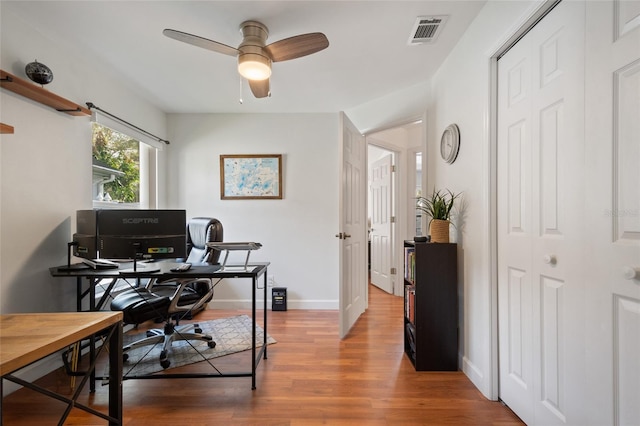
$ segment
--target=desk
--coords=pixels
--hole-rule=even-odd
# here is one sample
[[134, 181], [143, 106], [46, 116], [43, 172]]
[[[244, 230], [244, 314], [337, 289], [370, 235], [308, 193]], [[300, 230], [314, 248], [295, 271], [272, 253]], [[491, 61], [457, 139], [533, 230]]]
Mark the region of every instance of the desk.
[[[89, 310], [93, 311], [102, 308], [107, 298], [109, 289], [96, 305], [95, 298], [95, 285], [100, 279], [111, 278], [155, 278], [161, 280], [176, 278], [186, 279], [203, 278], [219, 279], [230, 278], [250, 278], [252, 285], [252, 361], [251, 372], [241, 373], [182, 374], [164, 373], [160, 375], [130, 376], [124, 377], [124, 379], [192, 378], [201, 377], [252, 377], [252, 390], [256, 389], [256, 370], [262, 358], [267, 359], [267, 270], [269, 263], [253, 263], [247, 266], [247, 270], [221, 270], [219, 265], [199, 265], [195, 264], [186, 272], [171, 272], [171, 268], [175, 267], [177, 263], [169, 261], [151, 263], [156, 271], [145, 272], [142, 267], [135, 273], [121, 274], [120, 270], [131, 270], [132, 264], [123, 263], [119, 269], [83, 269], [67, 271], [61, 271], [56, 267], [50, 268], [50, 274], [55, 277], [75, 277], [77, 290], [77, 309], [82, 311], [82, 301], [85, 297], [89, 296]], [[263, 319], [264, 339], [258, 351], [256, 339], [256, 297], [259, 277], [263, 277]], [[83, 288], [83, 279], [87, 279], [89, 283], [87, 289]], [[95, 390], [95, 376], [92, 376], [91, 389]], [[93, 357], [93, 344], [92, 346], [92, 359]]]
[[[123, 316], [121, 312], [91, 312], [73, 313], [41, 313], [0, 315], [0, 397], [2, 392], [2, 380], [8, 380], [67, 403], [67, 408], [63, 414], [59, 424], [63, 424], [71, 409], [76, 407], [107, 420], [110, 425], [122, 425], [122, 322]], [[109, 330], [109, 411], [108, 416], [93, 409], [75, 402], [88, 378], [87, 374], [74, 392], [72, 398], [68, 398], [11, 375], [16, 371], [36, 361], [67, 347], [80, 340], [96, 334], [105, 330]], [[0, 424], [2, 419], [2, 403], [0, 399]], [[93, 362], [88, 370], [93, 371], [95, 366]]]

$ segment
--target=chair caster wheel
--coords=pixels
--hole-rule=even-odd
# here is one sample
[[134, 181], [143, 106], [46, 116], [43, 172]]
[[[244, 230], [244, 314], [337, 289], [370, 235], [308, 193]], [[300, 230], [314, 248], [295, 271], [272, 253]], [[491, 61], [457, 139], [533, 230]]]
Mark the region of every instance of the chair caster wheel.
[[170, 361], [168, 358], [168, 351], [164, 350], [162, 350], [160, 354], [160, 364], [164, 370], [170, 366]]
[[215, 348], [216, 346], [216, 342], [214, 341], [210, 341], [208, 342], [207, 343], [209, 348]]
[[127, 362], [129, 358], [129, 354], [125, 353], [124, 352], [122, 358], [123, 362]]
[[196, 327], [195, 329], [194, 327], [194, 332], [197, 333], [202, 333], [202, 329], [198, 327]]

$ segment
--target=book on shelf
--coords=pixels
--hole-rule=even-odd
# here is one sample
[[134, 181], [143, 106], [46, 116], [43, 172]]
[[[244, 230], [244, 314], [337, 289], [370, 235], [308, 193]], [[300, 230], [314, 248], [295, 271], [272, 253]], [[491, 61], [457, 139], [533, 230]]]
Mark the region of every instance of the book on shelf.
[[414, 362], [415, 360], [416, 346], [416, 338], [415, 334], [416, 334], [415, 326], [411, 323], [407, 323], [405, 327], [406, 330], [405, 330], [407, 338], [408, 348], [409, 346], [409, 351], [408, 355], [413, 358]]
[[415, 249], [412, 247], [405, 247], [405, 278], [409, 281], [413, 282], [415, 277]]
[[411, 324], [415, 324], [415, 286], [410, 286], [405, 286], [405, 316]]

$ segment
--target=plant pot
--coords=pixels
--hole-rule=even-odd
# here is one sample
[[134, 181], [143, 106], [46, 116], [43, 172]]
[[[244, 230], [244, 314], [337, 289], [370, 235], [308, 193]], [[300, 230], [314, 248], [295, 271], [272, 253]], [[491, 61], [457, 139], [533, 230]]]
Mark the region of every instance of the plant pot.
[[450, 222], [447, 220], [433, 219], [430, 224], [430, 228], [431, 242], [436, 243], [449, 243], [449, 228]]

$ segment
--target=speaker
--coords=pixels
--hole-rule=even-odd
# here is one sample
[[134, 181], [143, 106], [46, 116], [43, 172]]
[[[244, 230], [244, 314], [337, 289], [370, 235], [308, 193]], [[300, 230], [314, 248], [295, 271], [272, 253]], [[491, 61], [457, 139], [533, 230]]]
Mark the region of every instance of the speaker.
[[272, 311], [287, 311], [287, 287], [272, 287]]

